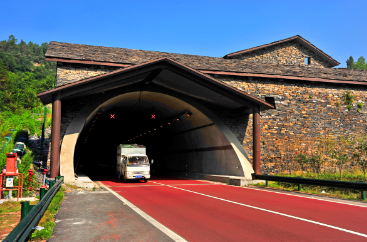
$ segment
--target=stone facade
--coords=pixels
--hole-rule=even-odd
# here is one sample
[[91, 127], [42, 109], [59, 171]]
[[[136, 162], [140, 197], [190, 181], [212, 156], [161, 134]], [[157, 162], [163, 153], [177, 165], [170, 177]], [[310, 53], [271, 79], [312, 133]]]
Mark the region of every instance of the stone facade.
[[240, 59], [246, 62], [252, 62], [266, 64], [294, 65], [299, 66], [305, 66], [305, 57], [311, 57], [311, 64], [306, 66], [321, 68], [331, 68], [332, 66], [327, 62], [323, 60], [313, 52], [306, 48], [297, 41], [295, 40], [286, 42], [264, 48], [241, 54], [229, 58], [234, 59]]
[[100, 65], [94, 65], [72, 64], [65, 64], [58, 63], [57, 70], [57, 78], [56, 87], [62, 86], [68, 84], [78, 81], [93, 77], [111, 72], [121, 68], [122, 67], [112, 67]]
[[[294, 152], [292, 145], [292, 141], [298, 140], [307, 140], [311, 142], [321, 135], [331, 135], [335, 136], [353, 134], [367, 130], [367, 109], [366, 105], [367, 99], [367, 86], [351, 86], [336, 84], [314, 83], [287, 81], [276, 79], [256, 78], [248, 77], [218, 76], [217, 79], [246, 92], [251, 95], [263, 99], [267, 96], [275, 97], [276, 109], [261, 112], [261, 172], [265, 173], [272, 172], [278, 172], [274, 164], [274, 160], [281, 160], [285, 163], [288, 159], [292, 159]], [[247, 124], [242, 124], [247, 130], [243, 142], [243, 146], [252, 162], [252, 115], [250, 115]], [[349, 89], [354, 97], [353, 109], [349, 110], [345, 104], [343, 96]], [[357, 105], [359, 103], [364, 104], [359, 113]]]

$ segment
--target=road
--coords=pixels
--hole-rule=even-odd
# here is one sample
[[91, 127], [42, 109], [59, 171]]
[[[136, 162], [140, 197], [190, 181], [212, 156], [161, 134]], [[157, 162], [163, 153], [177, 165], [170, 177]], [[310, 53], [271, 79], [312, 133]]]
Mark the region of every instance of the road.
[[173, 178], [154, 178], [147, 183], [137, 182], [122, 183], [116, 180], [98, 178], [101, 183], [127, 200], [147, 214], [183, 238], [188, 241], [367, 241], [367, 207], [309, 198], [305, 197], [249, 188], [231, 186], [219, 183]]

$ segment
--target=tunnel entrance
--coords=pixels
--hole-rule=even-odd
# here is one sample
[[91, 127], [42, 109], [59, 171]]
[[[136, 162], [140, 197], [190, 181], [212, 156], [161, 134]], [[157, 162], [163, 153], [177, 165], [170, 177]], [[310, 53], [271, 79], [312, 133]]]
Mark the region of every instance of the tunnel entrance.
[[116, 149], [119, 144], [137, 144], [146, 146], [147, 154], [150, 159], [154, 159], [154, 163], [151, 168], [152, 174], [159, 174], [170, 175], [182, 172], [224, 175], [244, 176], [242, 164], [231, 143], [223, 132], [229, 132], [216, 125], [219, 119], [212, 120], [197, 108], [182, 100], [172, 96], [158, 92], [148, 91], [137, 91], [116, 96], [98, 106], [89, 116], [77, 141], [74, 158], [74, 166], [75, 172], [86, 170], [107, 170], [100, 167], [110, 167], [111, 176], [115, 175], [114, 170], [116, 163]]
[[[239, 114], [244, 112], [253, 114], [253, 162], [258, 173], [260, 169], [260, 111], [274, 108], [272, 105], [200, 72], [168, 58], [162, 58], [93, 77], [68, 83], [38, 95], [44, 105], [53, 102], [51, 160], [51, 176], [63, 175], [67, 183], [75, 181], [74, 172], [83, 166], [96, 167], [100, 165], [114, 166], [116, 159], [116, 149], [119, 144], [138, 143], [147, 147], [148, 156], [156, 161], [154, 167], [155, 171], [186, 172], [223, 175], [236, 175], [250, 178], [254, 171], [238, 137], [243, 137], [238, 134], [237, 130], [246, 130], [246, 120], [241, 120]], [[217, 107], [229, 111], [232, 118], [222, 115], [220, 119], [215, 115]], [[236, 134], [230, 130], [236, 130]]]

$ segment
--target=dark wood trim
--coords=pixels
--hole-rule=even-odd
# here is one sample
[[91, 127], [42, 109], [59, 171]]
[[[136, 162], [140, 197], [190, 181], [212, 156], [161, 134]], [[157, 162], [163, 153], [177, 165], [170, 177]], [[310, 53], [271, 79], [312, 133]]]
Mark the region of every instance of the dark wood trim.
[[67, 63], [79, 64], [96, 65], [112, 66], [121, 67], [126, 67], [133, 66], [130, 64], [124, 64], [107, 62], [89, 61], [77, 60], [67, 59], [48, 57], [46, 57], [46, 60], [49, 61], [53, 61]]
[[60, 158], [60, 140], [61, 118], [61, 103], [60, 92], [57, 92], [52, 95], [53, 106], [52, 104], [52, 126], [51, 147], [51, 152], [50, 173], [50, 177], [53, 178], [59, 176]]
[[264, 110], [274, 107], [268, 103], [258, 98], [252, 96], [229, 85], [215, 79], [202, 73], [201, 72], [168, 58], [162, 58], [133, 66], [127, 67], [121, 70], [117, 70], [106, 74], [94, 77], [62, 86], [45, 92], [39, 93], [38, 97], [42, 98], [55, 92], [78, 86], [90, 82], [94, 82], [98, 80], [113, 77], [117, 80], [123, 78], [116, 75], [125, 75], [129, 76], [133, 75], [137, 75], [149, 72], [159, 68], [165, 68], [169, 69], [177, 74], [187, 78], [201, 85], [230, 98], [242, 104], [250, 107], [254, 104], [260, 105], [263, 111]]
[[220, 71], [200, 70], [198, 71], [208, 74], [226, 75], [237, 76], [255, 77], [270, 78], [282, 79], [293, 80], [307, 81], [318, 82], [322, 82], [340, 84], [364, 85], [367, 85], [367, 80], [366, 82], [350, 81], [335, 80], [329, 79], [315, 78], [303, 77], [289, 76], [277, 75], [263, 74], [243, 73], [234, 72]]
[[261, 130], [260, 123], [260, 112], [259, 107], [257, 107], [253, 109], [253, 167], [255, 174], [261, 174], [260, 171], [260, 128]]

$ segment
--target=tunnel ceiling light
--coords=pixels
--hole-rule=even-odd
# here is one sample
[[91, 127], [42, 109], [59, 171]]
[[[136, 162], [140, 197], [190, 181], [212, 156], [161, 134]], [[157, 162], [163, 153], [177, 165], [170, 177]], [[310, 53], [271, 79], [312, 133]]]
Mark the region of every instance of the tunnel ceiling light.
[[180, 121], [180, 117], [177, 117], [176, 120], [179, 121]]
[[144, 134], [146, 134], [145, 131]]
[[164, 126], [159, 126], [162, 128]]
[[156, 130], [156, 128], [153, 129]]
[[188, 110], [186, 115], [189, 117], [192, 116], [192, 113], [189, 111]]
[[172, 122], [168, 122], [169, 126], [171, 123]]

